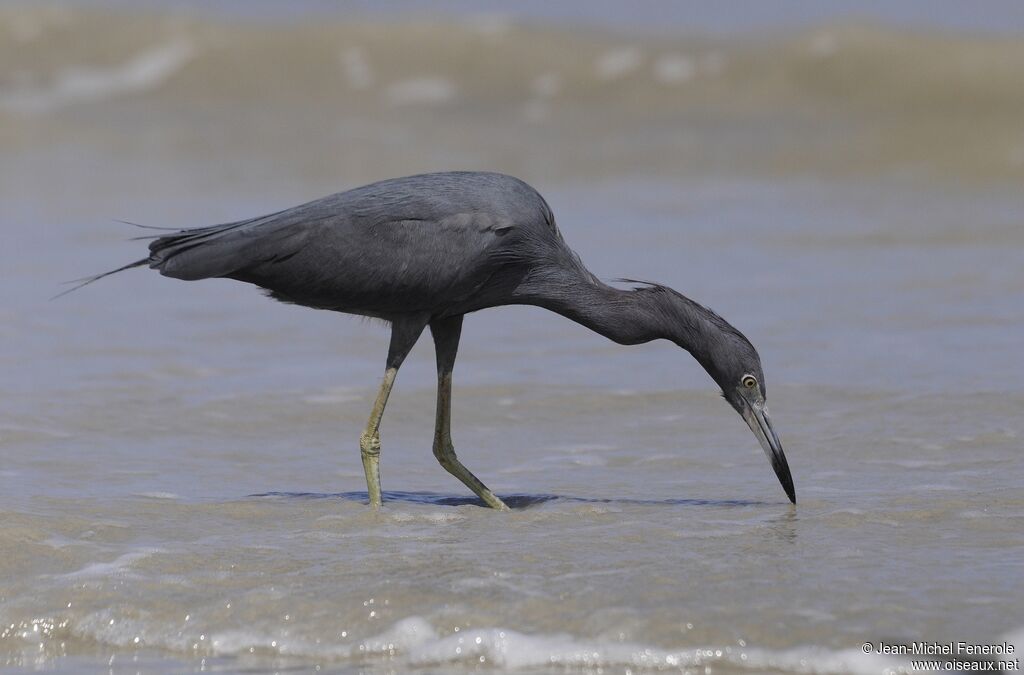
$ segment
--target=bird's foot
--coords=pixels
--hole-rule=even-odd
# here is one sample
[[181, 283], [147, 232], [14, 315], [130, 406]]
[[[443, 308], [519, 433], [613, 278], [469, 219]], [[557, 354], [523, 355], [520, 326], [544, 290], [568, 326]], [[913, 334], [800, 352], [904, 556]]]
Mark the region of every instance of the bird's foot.
[[382, 505], [382, 497], [379, 473], [379, 460], [381, 447], [379, 435], [365, 432], [360, 436], [360, 445], [361, 457], [368, 488], [369, 505], [376, 509], [380, 509]]
[[485, 488], [485, 490], [478, 495], [492, 508], [501, 511], [512, 511], [500, 498], [493, 494], [490, 490]]
[[510, 511], [509, 507], [487, 487], [458, 460], [453, 447], [450, 441], [435, 440], [434, 453], [442, 467], [461, 481], [468, 487], [490, 507], [500, 511]]

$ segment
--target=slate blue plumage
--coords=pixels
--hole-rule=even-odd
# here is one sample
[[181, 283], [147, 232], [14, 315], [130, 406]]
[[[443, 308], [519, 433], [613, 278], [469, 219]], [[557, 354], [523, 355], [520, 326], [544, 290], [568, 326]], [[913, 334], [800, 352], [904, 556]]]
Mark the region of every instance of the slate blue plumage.
[[561, 314], [621, 344], [636, 344], [667, 338], [692, 354], [722, 389], [725, 399], [742, 415], [762, 445], [791, 502], [796, 500], [789, 467], [767, 412], [763, 374], [758, 353], [742, 333], [712, 311], [665, 286], [636, 282], [628, 291], [610, 287], [592, 275], [565, 242], [544, 199], [526, 183], [503, 174], [475, 172], [447, 172], [384, 180], [262, 217], [173, 233], [153, 239], [148, 257], [123, 268], [147, 265], [166, 276], [188, 280], [223, 276], [257, 285], [279, 300], [300, 305], [380, 318], [393, 324], [384, 384], [360, 444], [371, 504], [379, 505], [379, 422], [397, 370], [425, 327], [430, 326], [438, 353], [438, 412], [433, 451], [442, 464], [494, 508], [506, 506], [463, 466], [454, 455], [449, 432], [451, 374], [464, 315], [485, 308], [514, 304], [536, 305]]

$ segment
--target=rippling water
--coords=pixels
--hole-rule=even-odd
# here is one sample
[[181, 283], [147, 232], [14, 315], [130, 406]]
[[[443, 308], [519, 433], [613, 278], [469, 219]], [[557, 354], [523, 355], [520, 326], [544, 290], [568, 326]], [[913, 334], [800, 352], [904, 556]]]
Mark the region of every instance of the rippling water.
[[[435, 672], [481, 668], [522, 672], [873, 672], [910, 667], [901, 659], [860, 653], [864, 641], [1024, 641], [1021, 339], [1024, 334], [1024, 91], [1018, 79], [1024, 51], [1018, 42], [840, 24], [791, 35], [707, 39], [625, 36], [488, 21], [237, 24], [215, 18], [0, 9], [0, 270], [0, 665], [55, 670]], [[220, 280], [187, 284], [135, 269], [51, 303], [59, 282], [136, 259], [143, 244], [117, 217], [156, 226], [192, 226], [256, 215], [384, 176], [451, 168], [488, 168], [518, 174], [545, 193], [566, 237], [598, 276], [658, 279], [715, 308], [750, 336], [763, 357], [770, 401], [802, 501], [790, 507], [754, 439], [689, 356], [667, 343], [623, 348], [541, 309], [505, 308], [468, 317], [455, 378], [454, 435], [460, 458], [513, 507], [509, 515], [481, 508], [431, 457], [434, 355], [425, 340], [403, 368], [382, 429], [385, 509], [367, 510], [357, 441], [383, 367], [387, 329], [352, 318], [277, 304], [242, 284]]]

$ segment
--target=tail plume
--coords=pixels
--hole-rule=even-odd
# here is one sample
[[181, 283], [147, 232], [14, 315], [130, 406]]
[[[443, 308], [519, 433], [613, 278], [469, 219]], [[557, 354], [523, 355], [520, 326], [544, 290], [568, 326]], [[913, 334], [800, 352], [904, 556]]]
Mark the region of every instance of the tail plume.
[[64, 283], [76, 285], [52, 297], [51, 300], [54, 300], [110, 275], [147, 264], [151, 260], [147, 257], [128, 264], [113, 270], [95, 275], [69, 281]]

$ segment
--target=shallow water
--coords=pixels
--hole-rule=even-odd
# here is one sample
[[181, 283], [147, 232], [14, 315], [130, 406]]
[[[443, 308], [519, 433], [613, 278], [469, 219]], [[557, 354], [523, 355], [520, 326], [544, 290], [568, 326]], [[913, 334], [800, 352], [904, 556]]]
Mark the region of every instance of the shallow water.
[[[0, 70], [0, 200], [5, 240], [0, 260], [0, 665], [48, 670], [434, 672], [477, 669], [525, 672], [873, 672], [910, 667], [904, 658], [861, 654], [864, 641], [1024, 642], [1024, 474], [1020, 460], [1024, 384], [1016, 364], [1024, 331], [1024, 206], [1010, 154], [1024, 92], [1007, 89], [999, 74], [972, 81], [978, 96], [1002, 105], [954, 157], [929, 140], [958, 127], [971, 111], [934, 113], [917, 140], [873, 155], [853, 141], [895, 137], [913, 126], [913, 112], [880, 110], [884, 82], [849, 120], [808, 113], [808, 100], [786, 101], [802, 68], [807, 35], [771, 48], [793, 77], [757, 93], [742, 88], [743, 44], [695, 44], [693, 54], [724, 53], [720, 83], [704, 82], [731, 119], [692, 113], [692, 93], [669, 93], [652, 54], [666, 45], [644, 46], [637, 67], [618, 37], [580, 33], [577, 43], [500, 72], [527, 85], [518, 94], [488, 83], [494, 63], [472, 68], [455, 54], [414, 72], [405, 52], [361, 52], [374, 74], [363, 101], [347, 105], [330, 93], [317, 113], [298, 100], [245, 116], [256, 86], [312, 91], [275, 74], [271, 56], [227, 93], [218, 75], [260, 30], [300, 64], [317, 61], [323, 33], [380, 39], [380, 25], [237, 28], [208, 19], [145, 27], [153, 18], [25, 13], [22, 25], [57, 26], [190, 47], [187, 64], [185, 48], [149, 58], [151, 80], [117, 70], [117, 43], [93, 55], [89, 41], [47, 51], [34, 76]], [[434, 357], [426, 339], [403, 367], [382, 427], [385, 509], [369, 511], [356, 442], [383, 367], [387, 329], [359, 320], [275, 303], [229, 280], [185, 284], [136, 269], [49, 303], [59, 281], [116, 266], [140, 256], [139, 232], [110, 217], [163, 226], [197, 225], [254, 215], [389, 174], [455, 166], [517, 172], [544, 192], [567, 239], [598, 276], [658, 279], [715, 308], [747, 334], [762, 353], [772, 409], [792, 468], [800, 504], [790, 506], [752, 436], [689, 356], [665, 342], [623, 348], [538, 308], [503, 308], [468, 317], [455, 376], [454, 440], [463, 461], [515, 508], [506, 515], [481, 508], [431, 457]], [[836, 27], [827, 34], [853, 36], [856, 58], [813, 72], [814, 92], [872, 55], [862, 46], [890, 35]], [[329, 63], [345, 87], [359, 70], [342, 42]], [[593, 62], [536, 83], [582, 43]], [[954, 50], [980, 58], [995, 46], [945, 37]], [[431, 44], [440, 28], [390, 26]], [[99, 91], [80, 84], [85, 62]], [[394, 89], [401, 71], [421, 84]], [[477, 29], [453, 27], [455, 44]], [[899, 67], [930, 69], [912, 55]], [[491, 115], [519, 95], [508, 117]], [[599, 109], [576, 125], [572, 111]], [[821, 123], [795, 124], [789, 111]]]

